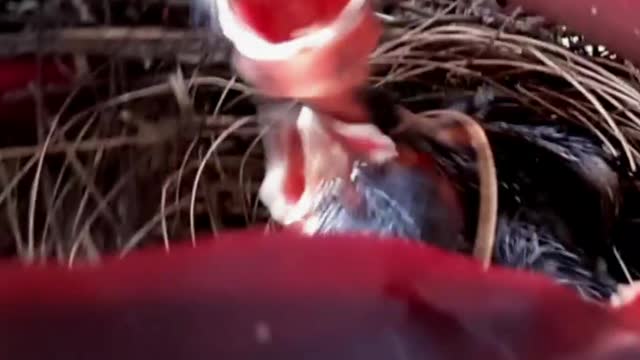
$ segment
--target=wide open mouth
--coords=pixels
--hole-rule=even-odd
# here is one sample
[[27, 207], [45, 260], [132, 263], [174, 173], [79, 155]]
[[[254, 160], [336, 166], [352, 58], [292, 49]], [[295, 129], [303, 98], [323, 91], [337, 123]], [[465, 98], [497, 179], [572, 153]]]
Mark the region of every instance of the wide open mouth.
[[367, 123], [342, 123], [328, 116], [324, 116], [307, 107], [288, 104], [269, 104], [259, 110], [260, 122], [271, 127], [264, 139], [266, 158], [266, 174], [260, 190], [260, 198], [276, 221], [289, 226], [305, 217], [317, 197], [319, 189], [327, 182], [339, 179], [348, 181], [355, 161], [383, 163], [397, 156], [395, 144], [390, 138], [381, 133], [375, 125]]
[[242, 55], [255, 60], [282, 60], [290, 58], [306, 49], [321, 47], [336, 40], [340, 36], [346, 33], [358, 24], [360, 16], [363, 16], [367, 0], [309, 0], [303, 1], [281, 0], [276, 2], [263, 0], [218, 0], [218, 9], [220, 25], [224, 33], [234, 44], [236, 48]]

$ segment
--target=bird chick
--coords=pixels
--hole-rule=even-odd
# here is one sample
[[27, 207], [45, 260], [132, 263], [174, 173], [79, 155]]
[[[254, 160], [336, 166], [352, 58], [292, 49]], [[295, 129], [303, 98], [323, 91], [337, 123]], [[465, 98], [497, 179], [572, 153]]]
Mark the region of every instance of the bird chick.
[[[525, 117], [526, 112], [520, 105], [490, 96], [474, 96], [475, 101], [449, 103], [477, 116], [486, 130], [495, 153], [499, 185], [498, 223], [492, 261], [497, 265], [545, 274], [561, 285], [574, 289], [586, 300], [607, 301], [617, 290], [617, 283], [611, 276], [598, 270], [597, 259], [606, 249], [619, 198], [618, 179], [606, 152], [592, 137], [578, 129], [551, 124]], [[433, 161], [430, 171], [419, 170], [401, 161], [371, 166], [367, 164], [354, 166], [350, 181], [329, 181], [318, 193], [308, 219], [310, 233], [350, 232], [366, 232], [427, 242], [456, 251], [469, 252], [478, 216], [478, 173], [469, 154], [450, 151], [417, 133], [393, 138], [399, 148], [406, 148]], [[371, 119], [389, 134], [393, 127], [393, 121], [372, 115]], [[390, 114], [387, 110], [376, 111], [374, 107], [384, 104], [378, 93], [377, 100], [368, 102], [372, 114]], [[451, 207], [451, 198], [459, 199], [462, 208]], [[510, 111], [520, 112], [519, 117], [503, 117]], [[453, 192], [453, 197], [446, 196], [443, 186]]]
[[329, 181], [317, 194], [317, 199], [306, 222], [306, 227], [309, 232], [318, 234], [348, 232], [368, 233], [402, 239], [417, 239], [434, 244], [442, 248], [455, 251], [465, 251], [465, 243], [462, 237], [462, 219], [459, 205], [450, 184], [441, 174], [433, 173], [426, 175], [425, 169], [396, 162], [390, 162], [383, 164], [355, 164], [350, 179]]

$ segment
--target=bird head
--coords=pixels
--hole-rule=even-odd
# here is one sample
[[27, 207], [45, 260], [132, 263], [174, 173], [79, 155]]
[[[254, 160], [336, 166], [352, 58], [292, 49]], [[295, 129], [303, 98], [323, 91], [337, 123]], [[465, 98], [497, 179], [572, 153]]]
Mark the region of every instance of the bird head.
[[355, 166], [360, 163], [373, 164], [384, 164], [397, 156], [396, 144], [373, 124], [343, 122], [305, 106], [288, 103], [263, 105], [259, 111], [260, 120], [268, 127], [264, 139], [266, 155], [266, 175], [260, 190], [260, 198], [267, 207], [275, 220], [285, 225], [310, 224], [308, 216], [331, 187], [338, 183], [351, 184]]
[[349, 123], [341, 121], [303, 105], [281, 104], [271, 103], [260, 108], [258, 113], [267, 129], [264, 139], [266, 155], [266, 174], [258, 195], [278, 223], [296, 228], [309, 235], [327, 233], [356, 232], [427, 241], [449, 249], [463, 249], [461, 208], [451, 182], [441, 173], [431, 155], [414, 150], [409, 143], [392, 139], [372, 122]]
[[[433, 178], [433, 167], [391, 139], [380, 124], [392, 122], [396, 115], [394, 102], [364, 90], [369, 71], [368, 58], [379, 40], [381, 29], [367, 0], [313, 0], [302, 2], [285, 0], [267, 3], [263, 0], [218, 0], [218, 11], [221, 29], [236, 47], [234, 65], [240, 75], [268, 97], [295, 99], [301, 103], [269, 101], [258, 108], [258, 117], [267, 130], [264, 140], [266, 155], [266, 173], [259, 195], [274, 220], [286, 226], [299, 227], [306, 233], [357, 230], [407, 237], [422, 237], [425, 233], [421, 222], [427, 211], [424, 207], [435, 199], [427, 188], [439, 188], [438, 199], [447, 193], [435, 182], [412, 181], [426, 178], [419, 168], [430, 171]], [[437, 220], [429, 223], [444, 227], [451, 222]], [[396, 190], [405, 188], [406, 192], [402, 194]], [[448, 205], [454, 204], [449, 195]], [[449, 233], [457, 233], [451, 227]]]
[[217, 0], [217, 11], [220, 27], [225, 36], [233, 43], [235, 49], [234, 66], [241, 76], [265, 94], [276, 97], [303, 99], [323, 98], [329, 95], [345, 94], [366, 82], [369, 70], [368, 57], [377, 45], [381, 32], [381, 26], [375, 19], [367, 0], [316, 0], [300, 1], [278, 0]]
[[286, 225], [300, 223], [309, 213], [321, 188], [327, 188], [327, 183], [348, 182], [356, 162], [380, 164], [396, 157], [396, 144], [368, 120], [367, 110], [358, 99], [357, 92], [366, 81], [369, 72], [368, 57], [376, 46], [381, 33], [381, 27], [374, 19], [367, 0], [319, 0], [300, 2], [284, 0], [275, 3], [262, 0], [219, 0], [217, 4], [218, 19], [223, 32], [235, 47], [234, 65], [240, 75], [267, 96], [300, 100], [304, 105], [271, 102], [259, 107], [258, 113], [261, 121], [268, 129], [264, 142], [266, 153], [266, 175], [260, 191], [260, 197], [276, 221]]

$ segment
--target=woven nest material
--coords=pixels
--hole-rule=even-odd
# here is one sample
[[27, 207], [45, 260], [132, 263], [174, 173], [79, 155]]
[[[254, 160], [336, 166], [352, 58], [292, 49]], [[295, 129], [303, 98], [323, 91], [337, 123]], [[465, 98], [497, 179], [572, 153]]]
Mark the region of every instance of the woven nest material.
[[[1, 42], [8, 44], [0, 53], [4, 57], [34, 53], [63, 59], [69, 56], [82, 71], [73, 85], [10, 95], [18, 98], [35, 96], [40, 110], [31, 125], [21, 124], [0, 149], [0, 253], [30, 261], [53, 259], [71, 265], [76, 261], [98, 261], [105, 253], [125, 254], [144, 245], [163, 243], [169, 250], [173, 241], [188, 241], [194, 234], [266, 223], [268, 216], [255, 197], [264, 171], [259, 127], [252, 119], [251, 88], [232, 76], [227, 64], [229, 45], [207, 28], [190, 28], [188, 4], [178, 1], [146, 1], [132, 6], [116, 0], [105, 6], [99, 1], [54, 1], [44, 11], [15, 10], [29, 1], [14, 1], [14, 8], [4, 8]], [[486, 1], [421, 0], [392, 5], [379, 14], [386, 27], [385, 39], [371, 59], [374, 69], [372, 84], [393, 90], [407, 107], [420, 111], [428, 101], [455, 93], [474, 92], [485, 83], [549, 118], [576, 122], [594, 132], [630, 173], [634, 172], [640, 159], [640, 70], [600, 46], [585, 43], [581, 37], [539, 17], [519, 12], [508, 14]], [[70, 14], [64, 24], [54, 21], [63, 9]], [[22, 32], [14, 32], [7, 24], [13, 24]], [[115, 24], [107, 28], [94, 25]]]

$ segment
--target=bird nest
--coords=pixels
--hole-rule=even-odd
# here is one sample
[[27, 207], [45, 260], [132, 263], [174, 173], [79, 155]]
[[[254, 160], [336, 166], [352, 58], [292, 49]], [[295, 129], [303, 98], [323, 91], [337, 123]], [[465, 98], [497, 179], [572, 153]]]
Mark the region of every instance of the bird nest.
[[[10, 111], [0, 114], [7, 129], [0, 145], [0, 254], [29, 261], [52, 259], [70, 265], [77, 261], [98, 261], [104, 254], [124, 254], [148, 244], [163, 244], [168, 250], [175, 241], [188, 241], [198, 234], [267, 223], [269, 218], [256, 195], [264, 170], [259, 128], [253, 118], [252, 89], [234, 76], [228, 65], [230, 44], [208, 26], [193, 26], [200, 13], [189, 9], [189, 2], [176, 0], [112, 1], [78, 0], [52, 1], [39, 8], [28, 0], [7, 2], [0, 15], [0, 57], [34, 59], [41, 67], [46, 61], [73, 74], [72, 81], [46, 86], [42, 70], [30, 86], [2, 94], [2, 100]], [[452, 94], [475, 93], [478, 87], [486, 84], [550, 119], [574, 122], [596, 134], [629, 173], [634, 173], [640, 158], [640, 72], [632, 64], [561, 26], [520, 11], [505, 13], [489, 1], [415, 0], [384, 7], [378, 14], [386, 26], [383, 41], [371, 58], [374, 70], [370, 83], [393, 91], [407, 107], [415, 111], [426, 110], [433, 99], [442, 99]]]

